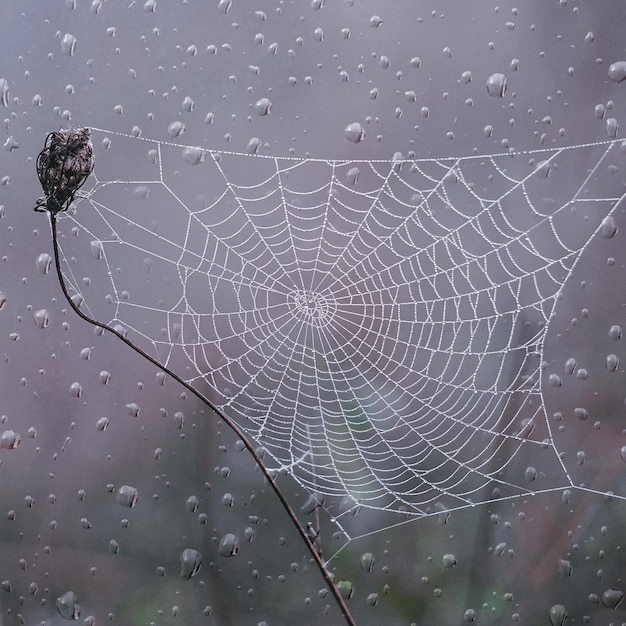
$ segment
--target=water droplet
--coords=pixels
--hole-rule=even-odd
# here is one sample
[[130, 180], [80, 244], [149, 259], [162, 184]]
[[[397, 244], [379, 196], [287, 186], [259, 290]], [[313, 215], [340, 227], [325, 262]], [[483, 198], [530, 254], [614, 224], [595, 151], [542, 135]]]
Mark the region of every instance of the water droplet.
[[588, 412], [585, 408], [579, 407], [578, 407], [574, 409], [574, 414], [578, 419], [583, 420], [587, 420], [589, 416]]
[[376, 15], [374, 15], [370, 18], [369, 23], [370, 27], [375, 28], [379, 27], [383, 22], [383, 20], [380, 16]]
[[234, 556], [238, 553], [239, 547], [239, 541], [237, 536], [233, 534], [229, 533], [223, 536], [220, 540], [218, 547], [218, 552], [221, 556], [228, 557]]
[[616, 83], [620, 83], [626, 79], [626, 61], [619, 61], [614, 63], [609, 66], [608, 73], [610, 80]]
[[577, 465], [581, 466], [585, 463], [586, 459], [586, 453], [583, 451], [578, 451], [576, 456], [577, 458]]
[[69, 392], [72, 397], [80, 398], [82, 396], [83, 390], [82, 385], [78, 382], [74, 382], [70, 385], [69, 390]]
[[80, 519], [80, 521], [81, 527], [84, 529], [91, 529], [92, 526], [88, 518], [84, 517]]
[[344, 130], [344, 135], [347, 140], [353, 143], [358, 143], [364, 139], [365, 135], [365, 131], [362, 125], [358, 122], [354, 122], [347, 125]]
[[202, 560], [201, 554], [196, 549], [187, 548], [180, 554], [180, 562], [181, 566], [180, 577], [187, 580], [196, 575], [199, 571], [201, 566]]
[[75, 52], [77, 42], [76, 38], [72, 34], [66, 33], [63, 37], [61, 43], [61, 47], [64, 54], [68, 56], [73, 56]]
[[180, 430], [182, 430], [184, 426], [185, 418], [184, 413], [178, 411], [174, 413], [173, 420], [176, 427]]
[[99, 373], [99, 379], [100, 383], [104, 385], [108, 384], [111, 378], [111, 375], [109, 371], [103, 370]]
[[21, 440], [20, 434], [12, 430], [5, 430], [0, 436], [0, 449], [4, 449], [11, 450], [17, 448]]
[[342, 580], [337, 583], [337, 587], [342, 597], [346, 599], [350, 599], [354, 593], [354, 588], [352, 582], [346, 580]]
[[614, 354], [607, 355], [605, 360], [606, 362], [606, 367], [609, 372], [614, 372], [618, 369], [619, 365], [619, 357]]
[[569, 358], [565, 363], [565, 372], [569, 374], [573, 374], [576, 369], [577, 365], [576, 360], [573, 358]]
[[489, 95], [493, 97], [503, 97], [506, 91], [507, 84], [507, 80], [505, 75], [500, 73], [493, 73], [487, 80], [486, 84], [487, 90]]
[[196, 512], [199, 506], [199, 500], [197, 496], [193, 495], [189, 496], [186, 500], [186, 507], [188, 511], [193, 513]]
[[318, 27], [314, 29], [313, 34], [314, 39], [319, 42], [323, 42], [324, 38], [324, 33], [323, 29]]
[[505, 551], [507, 546], [506, 542], [501, 542], [496, 545], [494, 549], [494, 553], [498, 556], [501, 556]]
[[156, 12], [157, 6], [156, 0], [146, 0], [144, 3], [143, 8], [145, 12], [149, 12], [154, 13]]
[[554, 162], [550, 161], [542, 161], [536, 165], [535, 174], [538, 178], [546, 179], [549, 175], [551, 170], [554, 166]]
[[34, 312], [33, 316], [35, 325], [37, 328], [42, 329], [48, 326], [49, 322], [49, 315], [47, 309], [41, 309]]
[[218, 9], [221, 13], [227, 14], [229, 11], [232, 5], [232, 0], [219, 0]]
[[366, 599], [366, 603], [370, 606], [374, 606], [378, 603], [378, 599], [379, 597], [377, 593], [369, 593]]
[[608, 137], [612, 139], [616, 138], [619, 130], [619, 126], [618, 122], [616, 118], [608, 118], [605, 123], [605, 130]]
[[192, 112], [194, 107], [194, 102], [192, 98], [188, 96], [186, 96], [183, 100], [182, 105], [182, 109], [187, 112]]
[[251, 542], [255, 539], [256, 532], [253, 528], [249, 526], [244, 529], [244, 535], [245, 539], [249, 542]]
[[323, 494], [312, 492], [308, 497], [304, 504], [302, 506], [300, 510], [306, 514], [310, 514], [318, 508], [324, 504], [325, 499]]
[[626, 462], [626, 446], [624, 446], [620, 448], [620, 455], [622, 459], [622, 460]]
[[50, 271], [52, 263], [52, 257], [47, 253], [42, 253], [37, 257], [36, 262], [36, 267], [39, 272], [43, 274], [46, 274]]
[[230, 493], [225, 493], [222, 497], [221, 501], [224, 506], [231, 507], [234, 505], [234, 496]]
[[491, 125], [486, 125], [483, 130], [483, 135], [484, 133], [485, 137], [491, 137], [493, 133], [493, 126]]
[[455, 555], [453, 554], [445, 554], [442, 558], [442, 562], [445, 568], [451, 568], [458, 564]]
[[205, 161], [205, 152], [202, 148], [198, 147], [194, 147], [188, 146], [183, 149], [182, 156], [183, 161], [188, 165], [193, 166]]
[[555, 387], [559, 387], [563, 384], [562, 383], [561, 377], [554, 373], [549, 375], [548, 380], [550, 386]]
[[370, 552], [366, 552], [361, 555], [360, 560], [360, 565], [363, 570], [371, 573], [373, 569], [375, 563], [375, 559], [374, 555]]
[[246, 150], [248, 154], [257, 154], [262, 144], [261, 140], [257, 137], [253, 137], [247, 142]]
[[140, 412], [140, 408], [138, 404], [133, 402], [125, 405], [130, 416], [136, 417], [138, 416]]
[[360, 171], [358, 167], [352, 167], [347, 171], [346, 176], [346, 181], [348, 185], [355, 186], [358, 181]]
[[173, 121], [175, 122], [170, 123], [167, 131], [170, 138], [174, 138], [181, 135], [185, 130], [185, 126], [182, 122], [178, 121]]
[[558, 559], [558, 569], [560, 573], [563, 577], [570, 577], [573, 573], [573, 568], [570, 561], [563, 559]]
[[102, 432], [106, 430], [108, 428], [109, 424], [109, 419], [106, 417], [102, 417], [97, 420], [96, 425], [97, 429]]
[[617, 233], [618, 229], [616, 222], [612, 216], [606, 216], [602, 222], [601, 227], [601, 233], [603, 238], [609, 239], [613, 237]]
[[254, 106], [256, 113], [260, 116], [265, 116], [269, 114], [271, 110], [272, 102], [267, 98], [261, 98], [256, 102]]
[[4, 108], [9, 106], [9, 84], [7, 80], [3, 78], [0, 78], [0, 102]]
[[68, 591], [56, 599], [56, 606], [58, 611], [62, 618], [69, 620], [79, 620], [81, 610], [77, 600], [76, 594], [72, 591]]
[[622, 335], [622, 330], [620, 326], [618, 325], [612, 325], [609, 330], [609, 337], [612, 339], [617, 340], [621, 339]]
[[530, 466], [525, 470], [524, 476], [525, 475], [526, 480], [529, 482], [536, 480], [537, 476], [537, 471], [534, 467]]
[[118, 503], [123, 506], [130, 508], [134, 507], [138, 500], [138, 490], [134, 487], [127, 485], [122, 485], [118, 490], [116, 498]]
[[104, 255], [104, 251], [103, 246], [101, 241], [97, 240], [90, 241], [90, 250], [91, 254], [94, 259], [98, 260], [102, 259]]
[[607, 608], [611, 610], [615, 610], [623, 602], [624, 594], [621, 590], [609, 589], [602, 594], [602, 604]]
[[563, 605], [556, 604], [551, 607], [549, 611], [549, 618], [551, 626], [565, 626], [567, 618], [567, 611]]

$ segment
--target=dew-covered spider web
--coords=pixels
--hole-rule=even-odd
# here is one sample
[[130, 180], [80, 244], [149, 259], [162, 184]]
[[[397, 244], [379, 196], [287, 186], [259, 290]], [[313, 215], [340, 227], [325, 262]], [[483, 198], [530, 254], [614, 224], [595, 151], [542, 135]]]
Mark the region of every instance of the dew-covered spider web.
[[396, 155], [387, 160], [284, 158], [228, 153], [92, 129], [97, 166], [80, 202], [58, 220], [64, 277], [85, 313], [124, 332], [128, 338], [209, 398], [265, 450], [268, 466], [291, 473], [305, 489], [332, 504], [333, 520], [342, 525], [357, 509], [370, 516], [368, 532], [405, 520], [503, 498], [575, 487], [568, 471], [569, 450], [559, 436], [543, 394], [549, 374], [543, 365], [545, 340], [566, 282], [593, 237], [612, 237], [617, 228], [611, 214], [623, 198], [624, 149], [620, 141], [493, 155], [434, 158]]

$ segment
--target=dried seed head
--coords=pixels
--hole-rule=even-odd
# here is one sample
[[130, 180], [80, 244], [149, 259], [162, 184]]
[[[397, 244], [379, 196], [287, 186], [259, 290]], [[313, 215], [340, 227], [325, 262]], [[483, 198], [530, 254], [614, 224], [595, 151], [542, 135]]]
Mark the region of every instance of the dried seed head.
[[38, 199], [35, 211], [48, 211], [53, 214], [67, 210], [74, 199], [76, 193], [92, 172], [94, 167], [94, 157], [90, 130], [85, 128], [56, 131], [51, 133], [46, 137], [44, 148], [38, 156], [36, 166], [38, 175], [45, 197]]

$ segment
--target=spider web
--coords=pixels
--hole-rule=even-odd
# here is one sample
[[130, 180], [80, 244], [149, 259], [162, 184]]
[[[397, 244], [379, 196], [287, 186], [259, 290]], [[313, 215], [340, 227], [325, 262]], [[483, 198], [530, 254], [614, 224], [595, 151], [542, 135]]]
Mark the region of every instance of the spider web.
[[[286, 470], [320, 501], [333, 499], [333, 522], [364, 507], [374, 510], [367, 532], [404, 520], [485, 502], [575, 486], [544, 401], [543, 344], [562, 289], [593, 234], [612, 236], [616, 229], [611, 213], [623, 198], [623, 190], [609, 174], [612, 158], [623, 160], [618, 141], [506, 154], [421, 159], [396, 155], [390, 160], [358, 161], [270, 157], [220, 152], [93, 129], [96, 159], [93, 186], [84, 201], [60, 219], [64, 277], [91, 317], [123, 330], [126, 336], [211, 399], [266, 451], [277, 470]], [[581, 181], [572, 172], [586, 172]]]

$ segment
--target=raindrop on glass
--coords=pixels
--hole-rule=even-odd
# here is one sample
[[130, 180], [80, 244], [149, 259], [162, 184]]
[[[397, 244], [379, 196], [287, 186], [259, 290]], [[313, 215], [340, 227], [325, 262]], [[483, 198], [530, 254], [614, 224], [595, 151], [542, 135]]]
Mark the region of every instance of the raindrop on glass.
[[218, 552], [221, 556], [228, 557], [234, 556], [238, 553], [239, 547], [239, 541], [236, 535], [229, 533], [221, 537], [218, 547]]
[[346, 181], [348, 185], [355, 186], [358, 181], [360, 171], [358, 167], [352, 167], [347, 171], [346, 176]]
[[193, 513], [196, 512], [199, 506], [199, 500], [197, 496], [193, 495], [189, 496], [186, 500], [186, 507], [188, 511]]
[[567, 611], [563, 605], [556, 604], [551, 607], [549, 611], [549, 621], [552, 626], [565, 626], [567, 618]]
[[133, 417], [137, 417], [138, 416], [140, 412], [140, 408], [138, 404], [133, 402], [125, 405], [127, 410], [128, 414]]
[[42, 309], [35, 311], [33, 315], [35, 326], [40, 329], [47, 327], [49, 323], [49, 315], [47, 309]]
[[199, 571], [201, 566], [202, 560], [201, 554], [195, 549], [188, 548], [183, 550], [180, 556], [180, 562], [181, 568], [180, 573], [180, 577], [187, 580], [196, 575]]
[[603, 238], [609, 239], [613, 237], [617, 233], [618, 229], [616, 222], [612, 216], [608, 216], [604, 218], [601, 224], [601, 233]]
[[525, 475], [526, 480], [529, 482], [536, 480], [537, 476], [537, 471], [534, 467], [530, 466], [525, 470], [524, 476]]
[[312, 492], [308, 497], [304, 504], [302, 506], [300, 510], [306, 514], [309, 514], [316, 510], [318, 507], [323, 506], [325, 499], [323, 495], [315, 492]]
[[134, 487], [127, 485], [122, 485], [118, 490], [116, 498], [118, 503], [125, 507], [131, 508], [135, 506], [138, 500], [138, 490]]
[[375, 559], [374, 555], [370, 552], [366, 552], [361, 555], [360, 560], [360, 565], [363, 570], [368, 572], [372, 572], [375, 563]]
[[9, 106], [9, 85], [7, 80], [3, 78], [0, 78], [0, 102], [4, 108]]
[[77, 41], [74, 35], [67, 33], [62, 37], [61, 46], [63, 53], [67, 56], [73, 56], [75, 52]]
[[618, 122], [616, 118], [608, 118], [605, 123], [605, 130], [608, 137], [612, 139], [616, 138], [619, 130], [619, 126]]
[[188, 146], [183, 149], [182, 154], [182, 159], [187, 165], [194, 166], [205, 161], [205, 152], [202, 148], [198, 147], [194, 147]]
[[506, 91], [507, 84], [507, 80], [505, 75], [500, 73], [493, 73], [487, 80], [486, 85], [488, 93], [490, 96], [499, 98], [503, 97]]
[[80, 616], [80, 607], [77, 600], [76, 594], [72, 591], [68, 591], [56, 599], [56, 606], [58, 611], [62, 618], [69, 620], [78, 620]]
[[609, 66], [608, 73], [610, 80], [616, 83], [620, 83], [626, 79], [626, 61], [619, 61], [614, 63]]
[[619, 357], [614, 354], [607, 355], [605, 360], [606, 364], [607, 371], [614, 372], [618, 369], [619, 365]]
[[612, 339], [617, 340], [621, 339], [622, 335], [622, 331], [621, 326], [617, 325], [612, 325], [609, 330], [609, 337]]
[[559, 387], [563, 384], [562, 383], [561, 377], [554, 373], [549, 375], [548, 380], [550, 386], [555, 387]]
[[246, 148], [246, 152], [249, 154], [257, 154], [261, 146], [261, 140], [257, 137], [252, 137], [248, 142]]
[[260, 116], [265, 116], [269, 114], [271, 110], [272, 102], [267, 98], [261, 98], [256, 102], [254, 106], [256, 113]]
[[365, 131], [362, 125], [358, 122], [354, 122], [346, 126], [344, 130], [344, 135], [347, 140], [355, 144], [360, 142], [364, 139], [365, 135]]
[[185, 126], [182, 122], [178, 121], [173, 121], [175, 122], [170, 123], [168, 127], [168, 134], [170, 138], [174, 138], [182, 134], [185, 130]]
[[52, 257], [47, 253], [42, 253], [37, 257], [36, 262], [36, 267], [39, 272], [43, 274], [47, 274], [50, 270], [52, 263]]
[[374, 606], [378, 603], [378, 599], [379, 597], [377, 593], [369, 593], [366, 599], [366, 603], [370, 606]]
[[11, 450], [17, 448], [20, 442], [21, 438], [19, 434], [12, 430], [5, 430], [0, 436], [0, 449], [4, 449]]
[[232, 0], [219, 0], [218, 9], [221, 13], [227, 14], [229, 11], [232, 5]]
[[607, 609], [614, 610], [618, 608], [622, 602], [624, 597], [624, 593], [620, 590], [612, 589], [607, 589], [602, 595], [602, 603]]

